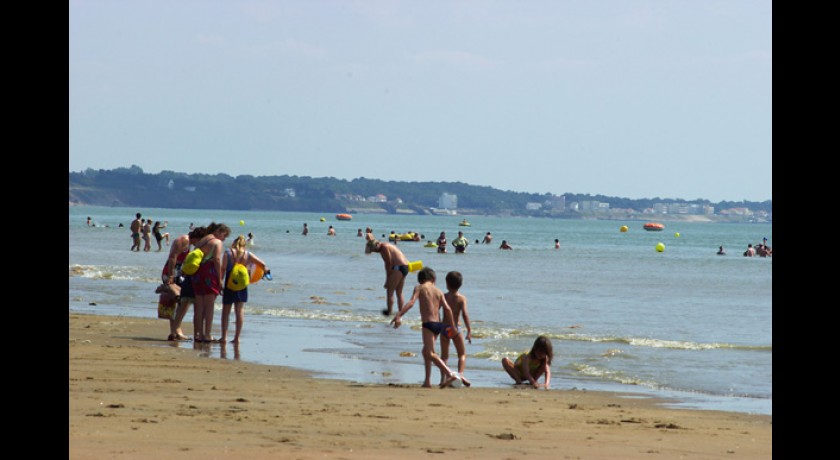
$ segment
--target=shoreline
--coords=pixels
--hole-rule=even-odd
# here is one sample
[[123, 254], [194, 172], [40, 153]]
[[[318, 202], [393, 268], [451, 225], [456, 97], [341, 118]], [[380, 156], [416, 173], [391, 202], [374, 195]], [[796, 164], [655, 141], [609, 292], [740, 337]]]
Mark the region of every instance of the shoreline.
[[95, 459], [122, 456], [133, 458], [325, 458], [427, 458], [432, 453], [456, 455], [465, 459], [512, 458], [528, 454], [536, 458], [674, 458], [678, 457], [760, 459], [772, 458], [772, 416], [691, 409], [663, 408], [656, 399], [631, 397], [622, 394], [576, 390], [541, 391], [515, 388], [423, 389], [417, 384], [362, 384], [312, 377], [310, 373], [287, 367], [213, 358], [198, 344], [174, 347], [160, 337], [162, 324], [158, 319], [69, 313], [70, 457]]

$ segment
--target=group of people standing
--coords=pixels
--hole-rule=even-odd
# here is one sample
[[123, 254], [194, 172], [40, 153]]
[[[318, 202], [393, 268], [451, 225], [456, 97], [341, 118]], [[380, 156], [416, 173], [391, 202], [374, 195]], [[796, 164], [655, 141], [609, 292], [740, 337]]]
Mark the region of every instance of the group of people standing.
[[[238, 236], [226, 250], [224, 244], [232, 231], [226, 224], [213, 222], [206, 226], [195, 226], [191, 223], [189, 232], [172, 239], [170, 250], [161, 274], [162, 283], [179, 285], [180, 293], [175, 310], [169, 321], [169, 341], [192, 340], [183, 332], [182, 323], [192, 303], [193, 307], [193, 342], [227, 343], [230, 311], [235, 311], [235, 331], [231, 343], [239, 344], [244, 322], [244, 305], [248, 300], [248, 288], [233, 290], [226, 286], [234, 264], [260, 264], [266, 273], [271, 273], [264, 261], [245, 248], [253, 242], [253, 235]], [[396, 244], [376, 240], [369, 226], [365, 232], [365, 254], [379, 253], [385, 268], [386, 308], [381, 311], [386, 316], [396, 313], [390, 324], [399, 329], [404, 315], [418, 302], [420, 311], [425, 377], [422, 387], [431, 387], [431, 367], [434, 363], [440, 370], [440, 389], [459, 384], [470, 387], [471, 383], [464, 375], [466, 364], [466, 342], [472, 343], [472, 330], [466, 297], [460, 291], [464, 276], [456, 270], [446, 273], [446, 294], [436, 287], [436, 272], [430, 267], [420, 268], [412, 295], [406, 302], [403, 296], [405, 280], [409, 272], [409, 261]], [[540, 335], [530, 351], [519, 356], [515, 362], [505, 358], [502, 366], [517, 384], [525, 382], [534, 387], [548, 388], [550, 383], [550, 366], [553, 355], [550, 339]], [[169, 245], [169, 234], [159, 232], [168, 225], [157, 222], [151, 227], [151, 219], [143, 219], [140, 212], [131, 224], [132, 251], [139, 251], [141, 239], [146, 241], [146, 252], [150, 246], [149, 234], [153, 232], [159, 244], [164, 238]], [[204, 253], [197, 270], [190, 276], [181, 270], [188, 253], [199, 248]], [[222, 294], [221, 338], [217, 339], [212, 336], [215, 301]], [[461, 231], [452, 243], [457, 253], [463, 253], [469, 244]], [[447, 364], [450, 352], [450, 344], [454, 344], [457, 357], [457, 370], [452, 370]], [[441, 232], [438, 242], [438, 252], [446, 252], [446, 232]], [[490, 243], [493, 237], [488, 231], [483, 242]], [[434, 348], [440, 336], [440, 355]], [[536, 381], [541, 377], [546, 378], [542, 385]], [[304, 224], [303, 235], [308, 234], [308, 227]], [[461, 319], [467, 334], [461, 331]]]
[[761, 257], [772, 257], [772, 248], [763, 243], [759, 243], [754, 246], [752, 244], [748, 244], [748, 246], [743, 255], [746, 257], [752, 257], [756, 256]]
[[[160, 221], [156, 221], [152, 225], [152, 219], [148, 218], [142, 218], [142, 214], [138, 212], [135, 219], [131, 222], [130, 227], [132, 242], [131, 251], [140, 252], [141, 238], [144, 243], [143, 251], [148, 253], [151, 249], [151, 239], [150, 235], [154, 235], [158, 247], [157, 251], [161, 251], [162, 247], [161, 242], [165, 239], [168, 246], [170, 243], [170, 233], [162, 233], [160, 232], [168, 226], [168, 221], [164, 221], [162, 225]], [[90, 225], [90, 218], [88, 218], [88, 225]]]
[[[458, 231], [458, 237], [451, 243], [454, 248], [456, 253], [464, 253], [469, 245], [469, 240], [464, 235], [462, 231]], [[445, 231], [442, 231], [435, 243], [436, 244], [438, 253], [447, 253], [447, 241]], [[483, 244], [488, 244], [492, 243], [493, 237], [492, 232], [487, 232], [481, 242]], [[505, 250], [511, 250], [514, 248], [505, 240], [503, 240], [498, 249]], [[559, 239], [554, 239], [554, 248], [559, 250], [560, 246]], [[477, 243], [480, 241], [476, 239], [475, 242]]]
[[[747, 248], [743, 254], [744, 257], [772, 257], [772, 248], [767, 245], [767, 238], [763, 237], [762, 243], [759, 243], [754, 246], [750, 243]], [[722, 245], [717, 255], [725, 254]]]
[[[469, 245], [469, 241], [465, 238], [463, 232], [459, 230], [458, 237], [451, 243], [454, 248], [456, 253], [464, 253]], [[438, 253], [447, 253], [447, 243], [446, 234], [443, 230], [436, 241]]]
[[[467, 308], [467, 298], [458, 292], [463, 280], [461, 273], [456, 271], [448, 272], [446, 279], [448, 291], [445, 295], [435, 286], [436, 274], [431, 267], [423, 267], [418, 274], [418, 283], [411, 298], [405, 303], [403, 296], [403, 291], [405, 279], [409, 272], [409, 260], [395, 244], [376, 240], [369, 228], [366, 234], [365, 254], [378, 253], [383, 260], [386, 274], [385, 284], [387, 308], [381, 312], [386, 316], [391, 315], [394, 309], [394, 296], [397, 298], [397, 312], [391, 323], [395, 329], [400, 326], [402, 317], [418, 300], [422, 324], [423, 355], [425, 370], [425, 378], [422, 387], [431, 387], [431, 367], [433, 363], [439, 368], [441, 377], [440, 387], [444, 388], [458, 381], [467, 387], [471, 383], [464, 375], [466, 360], [465, 344], [459, 328], [460, 321], [462, 317], [467, 330], [466, 339], [471, 343], [471, 325]], [[454, 341], [458, 357], [458, 369], [456, 373], [445, 364], [448, 359], [450, 341]], [[441, 355], [436, 354], [434, 347], [439, 334], [441, 338]], [[444, 322], [440, 317], [440, 308], [444, 310]]]
[[[244, 321], [243, 307], [248, 300], [248, 288], [233, 290], [227, 287], [226, 282], [234, 265], [238, 263], [245, 265], [260, 264], [267, 273], [264, 261], [246, 249], [247, 239], [240, 234], [226, 251], [223, 244], [232, 231], [226, 224], [213, 222], [207, 226], [193, 227], [190, 232], [174, 239], [162, 274], [162, 281], [166, 284], [177, 284], [180, 288], [180, 300], [170, 321], [170, 333], [167, 340], [174, 341], [190, 340], [182, 331], [181, 325], [190, 305], [194, 304], [194, 332], [193, 341], [198, 342], [226, 342], [231, 308], [235, 310], [235, 332], [231, 343], [239, 343]], [[182, 272], [181, 267], [187, 255], [191, 251], [190, 247], [201, 250], [203, 254], [198, 270], [190, 276]], [[222, 303], [221, 338], [217, 339], [212, 336], [215, 302], [220, 293], [223, 297]]]
[[[450, 242], [456, 253], [465, 253], [470, 242], [460, 230], [456, 239]], [[447, 253], [447, 243], [446, 232], [442, 231], [434, 244], [437, 248], [437, 253]], [[392, 231], [388, 239], [395, 244], [402, 239], [395, 231]], [[481, 242], [483, 244], [488, 244], [492, 243], [493, 237], [491, 232], [487, 232]], [[498, 248], [502, 250], [511, 250], [514, 248], [504, 239]], [[425, 236], [415, 232], [410, 231], [406, 233], [414, 236], [412, 241], [421, 241]], [[327, 236], [336, 236], [336, 230], [331, 224], [327, 231]], [[304, 223], [301, 234], [305, 236], [309, 233], [308, 223]], [[554, 243], [555, 249], [559, 249], [560, 245], [559, 240], [555, 238]], [[356, 237], [363, 237], [362, 229], [359, 227]], [[477, 239], [474, 242], [479, 243]]]
[[[459, 383], [469, 387], [471, 383], [464, 375], [466, 364], [466, 341], [472, 344], [472, 331], [466, 297], [460, 291], [464, 276], [458, 271], [449, 271], [445, 277], [447, 290], [445, 294], [436, 286], [436, 272], [430, 267], [423, 267], [417, 274], [418, 282], [410, 299], [406, 302], [403, 297], [404, 282], [409, 272], [409, 262], [397, 245], [375, 239], [369, 227], [365, 236], [365, 254], [379, 253], [383, 261], [385, 270], [386, 308], [381, 311], [386, 317], [393, 313], [395, 295], [397, 300], [397, 312], [390, 323], [397, 329], [402, 323], [402, 317], [418, 302], [420, 313], [425, 376], [423, 387], [431, 388], [431, 365], [437, 366], [440, 372], [439, 388], [445, 388]], [[542, 387], [548, 389], [550, 384], [550, 365], [553, 354], [550, 339], [540, 335], [529, 353], [523, 353], [514, 363], [505, 357], [503, 367], [518, 385], [527, 381], [534, 388]], [[451, 341], [454, 345], [458, 357], [457, 372], [447, 366]], [[441, 341], [440, 354], [435, 352], [435, 344], [439, 336]], [[466, 336], [462, 333], [460, 326], [462, 317], [466, 328]], [[541, 376], [546, 377], [543, 385], [536, 382]], [[441, 232], [441, 238], [445, 238], [445, 232]], [[462, 231], [458, 237], [463, 237]]]

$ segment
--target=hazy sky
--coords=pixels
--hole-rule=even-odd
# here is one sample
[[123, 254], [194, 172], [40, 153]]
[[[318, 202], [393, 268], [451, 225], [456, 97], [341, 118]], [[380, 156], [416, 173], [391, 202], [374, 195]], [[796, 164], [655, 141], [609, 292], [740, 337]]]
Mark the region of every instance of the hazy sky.
[[772, 3], [768, 0], [545, 0], [424, 0], [264, 0], [147, 0], [141, 1], [69, 0], [69, 171], [139, 166], [148, 174], [168, 170], [181, 172], [381, 179], [399, 181], [455, 181], [529, 193], [585, 193], [632, 198], [666, 198], [764, 201], [772, 198]]

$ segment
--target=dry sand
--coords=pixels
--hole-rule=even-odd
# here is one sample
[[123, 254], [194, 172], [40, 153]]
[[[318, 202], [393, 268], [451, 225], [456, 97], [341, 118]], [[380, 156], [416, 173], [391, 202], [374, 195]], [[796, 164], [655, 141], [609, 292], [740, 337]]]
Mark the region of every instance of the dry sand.
[[168, 332], [167, 321], [142, 318], [97, 316], [69, 313], [69, 458], [74, 459], [324, 459], [611, 459], [772, 459], [772, 416], [663, 408], [654, 401], [601, 392], [493, 388], [425, 389], [415, 385], [367, 385], [308, 377], [306, 373], [288, 368], [247, 363], [231, 359], [208, 358], [203, 344], [183, 343], [177, 346], [163, 340]]

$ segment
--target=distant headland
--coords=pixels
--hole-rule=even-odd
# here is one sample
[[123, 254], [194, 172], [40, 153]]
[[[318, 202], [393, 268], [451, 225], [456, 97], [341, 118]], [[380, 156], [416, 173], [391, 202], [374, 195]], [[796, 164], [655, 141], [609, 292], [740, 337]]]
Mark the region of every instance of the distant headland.
[[690, 201], [672, 198], [633, 199], [598, 195], [567, 193], [561, 195], [504, 191], [490, 187], [471, 185], [459, 182], [401, 182], [362, 178], [347, 180], [328, 177], [227, 175], [190, 174], [168, 171], [149, 175], [136, 165], [126, 168], [118, 168], [111, 170], [88, 170], [69, 173], [69, 205], [80, 205], [185, 209], [212, 209], [350, 213], [481, 215], [523, 216], [572, 219], [647, 220], [706, 222], [772, 222], [772, 200], [761, 202], [712, 202], [700, 199]]

